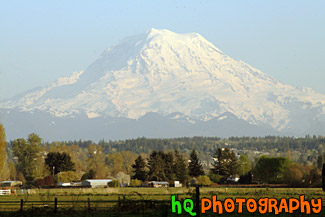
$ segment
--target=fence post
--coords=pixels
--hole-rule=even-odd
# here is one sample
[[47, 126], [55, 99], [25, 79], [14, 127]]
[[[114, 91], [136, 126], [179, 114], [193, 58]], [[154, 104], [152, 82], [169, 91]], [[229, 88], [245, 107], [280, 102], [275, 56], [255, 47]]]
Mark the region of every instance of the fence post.
[[20, 212], [23, 212], [23, 199], [21, 199], [20, 202]]
[[200, 217], [200, 210], [201, 212], [200, 207], [200, 190], [198, 186], [196, 188], [196, 212], [198, 217]]
[[57, 198], [55, 198], [54, 205], [54, 213], [57, 213]]
[[88, 212], [92, 211], [91, 210], [90, 203], [90, 198], [88, 198]]

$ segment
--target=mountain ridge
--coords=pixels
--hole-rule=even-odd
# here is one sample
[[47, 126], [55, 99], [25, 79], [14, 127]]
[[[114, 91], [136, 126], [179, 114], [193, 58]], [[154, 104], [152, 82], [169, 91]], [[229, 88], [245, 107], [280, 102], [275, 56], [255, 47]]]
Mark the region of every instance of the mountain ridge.
[[325, 122], [325, 96], [307, 88], [298, 88], [282, 83], [240, 60], [235, 60], [225, 54], [202, 36], [197, 33], [178, 34], [166, 29], [160, 30], [152, 28], [144, 33], [124, 38], [103, 52], [86, 70], [73, 73], [69, 76], [63, 77], [37, 91], [32, 91], [21, 97], [14, 97], [0, 104], [0, 109], [15, 109], [21, 111], [31, 112], [37, 110], [47, 112], [56, 117], [75, 117], [85, 113], [89, 119], [98, 118], [118, 117], [138, 120], [150, 112], [160, 114], [168, 119], [170, 114], [177, 112], [187, 117], [189, 123], [204, 122], [214, 119], [227, 112], [251, 125], [262, 126], [281, 132], [300, 134], [314, 128], [319, 132], [318, 126]]

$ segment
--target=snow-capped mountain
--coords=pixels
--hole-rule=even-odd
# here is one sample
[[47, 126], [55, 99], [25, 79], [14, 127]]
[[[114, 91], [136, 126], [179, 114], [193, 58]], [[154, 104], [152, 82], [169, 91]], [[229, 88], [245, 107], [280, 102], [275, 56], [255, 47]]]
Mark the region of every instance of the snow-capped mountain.
[[[107, 126], [114, 124], [117, 120], [140, 121], [154, 113], [165, 120], [177, 122], [179, 128], [193, 129], [179, 135], [191, 134], [199, 136], [204, 126], [214, 121], [219, 124], [226, 120], [235, 120], [234, 125], [240, 121], [252, 127], [253, 131], [260, 128], [264, 134], [279, 132], [284, 134], [301, 135], [307, 133], [324, 134], [325, 112], [325, 96], [316, 92], [311, 89], [299, 88], [284, 84], [270, 77], [259, 70], [239, 60], [235, 60], [225, 54], [198, 33], [179, 34], [166, 30], [151, 29], [145, 33], [128, 37], [122, 40], [103, 52], [101, 56], [84, 71], [76, 72], [70, 76], [61, 78], [47, 86], [21, 94], [0, 104], [2, 118], [8, 123], [13, 117], [12, 112], [29, 114], [34, 113], [50, 114], [49, 118], [73, 119], [82, 116], [85, 120], [96, 119], [107, 120], [102, 123]], [[209, 135], [222, 136], [216, 131], [211, 131]], [[237, 135], [236, 131], [225, 133], [231, 135]], [[55, 120], [48, 124], [55, 125]], [[110, 122], [112, 118], [116, 121]], [[135, 136], [144, 136], [140, 134]]]

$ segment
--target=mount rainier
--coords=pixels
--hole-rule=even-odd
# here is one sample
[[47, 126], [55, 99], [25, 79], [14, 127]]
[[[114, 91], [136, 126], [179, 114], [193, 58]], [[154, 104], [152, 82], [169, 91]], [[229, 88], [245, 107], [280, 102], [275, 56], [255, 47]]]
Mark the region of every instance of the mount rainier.
[[307, 134], [325, 135], [325, 96], [308, 88], [298, 88], [279, 82], [257, 69], [239, 60], [234, 60], [197, 33], [179, 34], [166, 30], [151, 29], [145, 33], [125, 38], [102, 53], [100, 57], [85, 70], [63, 77], [48, 85], [28, 91], [0, 103], [0, 121], [6, 129], [8, 139], [23, 137], [32, 132], [36, 132], [46, 140], [91, 139], [121, 139], [144, 136], [149, 137], [208, 136], [249, 136], [278, 135], [301, 136]]

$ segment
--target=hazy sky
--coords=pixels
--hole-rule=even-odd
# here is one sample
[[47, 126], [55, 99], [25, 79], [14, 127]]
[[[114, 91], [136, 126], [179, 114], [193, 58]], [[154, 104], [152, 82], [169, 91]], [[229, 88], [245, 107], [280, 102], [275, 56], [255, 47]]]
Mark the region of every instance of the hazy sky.
[[98, 57], [102, 51], [121, 39], [127, 36], [141, 33], [152, 27], [169, 29], [177, 33], [198, 32], [229, 56], [235, 59], [240, 59], [285, 83], [297, 86], [310, 87], [325, 94], [325, 0], [310, 0], [300, 1], [296, 0], [242, 1], [221, 0], [189, 1], [166, 0], [158, 1], [139, 1], [135, 0], [125, 1], [107, 1], [101, 0], [83, 1], [79, 0], [51, 1], [12, 1], [1, 1], [0, 12], [0, 99], [6, 98], [35, 87], [44, 85], [62, 76], [84, 69]]

